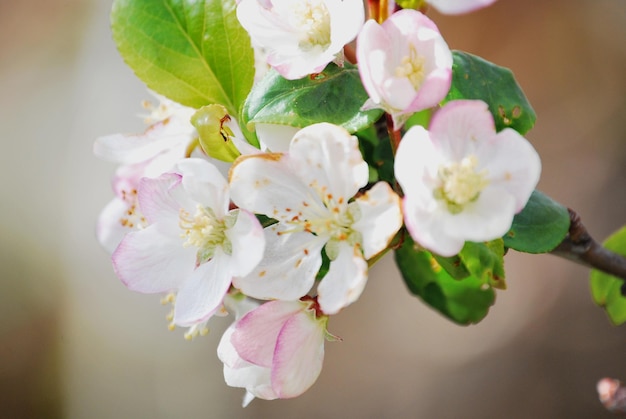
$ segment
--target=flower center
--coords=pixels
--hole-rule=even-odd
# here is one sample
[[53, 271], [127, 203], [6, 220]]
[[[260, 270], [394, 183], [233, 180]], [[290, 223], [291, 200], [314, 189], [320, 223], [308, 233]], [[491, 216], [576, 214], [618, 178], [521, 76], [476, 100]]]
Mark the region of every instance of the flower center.
[[465, 205], [476, 200], [479, 196], [482, 190], [488, 185], [487, 172], [485, 169], [477, 173], [476, 167], [479, 163], [475, 155], [469, 155], [459, 162], [454, 162], [446, 164], [440, 166], [438, 175], [442, 185], [434, 191], [435, 198], [445, 200], [449, 211], [454, 214], [461, 212]]
[[300, 1], [295, 3], [289, 17], [289, 22], [292, 27], [297, 29], [301, 32], [299, 43], [299, 47], [303, 50], [308, 51], [318, 46], [325, 49], [331, 44], [330, 15], [326, 6], [322, 0], [309, 0], [307, 1]]
[[400, 65], [395, 68], [395, 76], [401, 78], [407, 78], [410, 82], [416, 91], [419, 89], [422, 84], [425, 77], [425, 72], [424, 68], [425, 58], [418, 54], [413, 44], [409, 44], [409, 55], [403, 57]]
[[360, 207], [355, 202], [348, 204], [346, 209], [342, 210], [343, 197], [339, 199], [340, 202], [335, 201], [331, 196], [327, 196], [323, 201], [326, 208], [315, 216], [308, 219], [303, 223], [303, 229], [319, 236], [329, 237], [326, 247], [327, 256], [333, 261], [338, 255], [340, 242], [346, 241], [351, 246], [361, 245], [362, 237], [360, 233], [352, 229], [352, 224], [361, 218]]
[[196, 212], [193, 216], [183, 209], [180, 210], [179, 221], [179, 226], [183, 231], [180, 237], [187, 240], [182, 244], [185, 247], [193, 246], [198, 248], [197, 259], [197, 265], [209, 260], [214, 256], [215, 250], [220, 245], [226, 254], [232, 254], [232, 245], [230, 241], [226, 236], [225, 231], [233, 225], [236, 219], [236, 215], [232, 214], [227, 215], [223, 220], [219, 220], [212, 209], [198, 204]]

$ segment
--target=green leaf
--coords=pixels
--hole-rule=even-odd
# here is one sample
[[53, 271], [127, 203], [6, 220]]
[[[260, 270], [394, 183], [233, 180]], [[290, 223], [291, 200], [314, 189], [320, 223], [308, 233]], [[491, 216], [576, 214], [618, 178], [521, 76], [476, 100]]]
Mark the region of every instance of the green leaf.
[[456, 280], [441, 267], [430, 253], [419, 249], [407, 234], [404, 243], [395, 253], [395, 260], [409, 289], [413, 294], [418, 296], [429, 305], [456, 323], [466, 325], [480, 322], [487, 314], [489, 309], [495, 301], [495, 292], [489, 285], [487, 281], [474, 276], [469, 276], [461, 280]]
[[227, 162], [232, 162], [241, 154], [234, 144], [231, 139], [234, 135], [231, 129], [225, 124], [231, 120], [225, 107], [218, 104], [212, 104], [200, 108], [191, 118], [191, 123], [196, 129], [198, 133], [200, 145], [206, 154], [216, 159]]
[[523, 210], [515, 216], [510, 231], [503, 237], [505, 246], [521, 252], [532, 253], [545, 253], [551, 251], [564, 239], [568, 232], [570, 224], [569, 212], [566, 208], [539, 191], [535, 190]]
[[459, 257], [463, 264], [470, 273], [483, 281], [487, 282], [493, 287], [499, 289], [506, 289], [504, 265], [504, 246], [502, 238], [488, 242], [482, 243], [466, 242], [463, 248], [459, 254]]
[[236, 5], [234, 0], [114, 0], [111, 16], [113, 37], [124, 60], [149, 88], [181, 104], [196, 108], [211, 104], [220, 104], [226, 107], [231, 115], [237, 115], [252, 85], [254, 76], [254, 58], [249, 37], [238, 21], [236, 15]]
[[460, 99], [480, 99], [487, 103], [494, 118], [497, 131], [510, 127], [523, 134], [530, 130], [534, 125], [536, 118], [536, 114], [515, 79], [512, 72], [508, 69], [494, 64], [474, 55], [460, 51], [453, 51], [453, 76], [451, 88], [443, 103]]
[[364, 159], [368, 164], [370, 172], [369, 182], [373, 183], [382, 180], [386, 181], [392, 185], [394, 182], [394, 156], [386, 129], [377, 132], [378, 124], [376, 124], [356, 133], [359, 139], [359, 147]]
[[[595, 269], [592, 269], [590, 276], [590, 284], [592, 296], [595, 303], [606, 310], [607, 315], [613, 324], [620, 325], [626, 322], [626, 299], [621, 292], [621, 288], [624, 284], [624, 280]], [[626, 226], [610, 236], [603, 244], [608, 249], [626, 257]]]
[[383, 114], [382, 110], [361, 111], [360, 109], [369, 97], [363, 87], [356, 67], [348, 63], [342, 68], [330, 63], [323, 72], [297, 80], [287, 80], [271, 69], [262, 80], [255, 85], [247, 99], [243, 111], [243, 120], [245, 124], [263, 123], [287, 125], [297, 127], [302, 127], [321, 122], [329, 122], [341, 126], [353, 133], [371, 125]]

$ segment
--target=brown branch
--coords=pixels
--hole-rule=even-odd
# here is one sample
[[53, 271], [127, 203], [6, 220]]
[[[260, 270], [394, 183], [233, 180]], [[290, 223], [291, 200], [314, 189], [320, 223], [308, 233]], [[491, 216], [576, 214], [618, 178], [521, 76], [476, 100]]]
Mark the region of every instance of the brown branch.
[[[605, 248], [594, 240], [587, 231], [579, 216], [575, 211], [568, 209], [570, 217], [570, 224], [569, 233], [561, 243], [553, 250], [550, 253], [570, 260], [592, 268], [597, 269], [614, 276], [626, 280], [626, 257], [613, 252]], [[626, 287], [622, 286], [622, 294], [626, 294]]]

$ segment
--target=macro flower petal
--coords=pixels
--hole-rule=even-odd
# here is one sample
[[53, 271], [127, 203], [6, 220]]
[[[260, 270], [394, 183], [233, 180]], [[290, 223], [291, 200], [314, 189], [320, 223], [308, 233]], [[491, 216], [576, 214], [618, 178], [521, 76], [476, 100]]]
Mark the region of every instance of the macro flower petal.
[[265, 247], [265, 239], [263, 229], [253, 213], [243, 210], [234, 210], [230, 214], [237, 217], [234, 226], [228, 229], [225, 233], [232, 246], [232, 253], [228, 256], [231, 267], [232, 275], [237, 277], [248, 275], [258, 264], [263, 258]]
[[192, 249], [183, 247], [180, 241], [173, 241], [169, 235], [163, 233], [158, 225], [151, 225], [144, 229], [129, 233], [124, 238], [112, 255], [113, 264], [116, 274], [130, 290], [146, 293], [168, 292], [179, 287], [184, 278], [193, 272], [196, 256]]
[[359, 298], [367, 282], [367, 263], [363, 258], [359, 249], [351, 246], [344, 242], [339, 243], [339, 250], [338, 257], [330, 263], [329, 271], [324, 277], [318, 286], [318, 300], [320, 307], [325, 314], [335, 314]]
[[279, 397], [284, 399], [299, 396], [312, 386], [321, 372], [324, 355], [325, 327], [323, 320], [316, 319], [312, 311], [306, 310], [295, 314], [286, 321], [277, 338], [273, 359], [271, 378], [272, 388]]
[[397, 195], [386, 182], [378, 182], [369, 190], [363, 195], [356, 199], [355, 202], [359, 207], [360, 218], [351, 227], [362, 235], [362, 247], [365, 259], [368, 259], [385, 249], [393, 237], [401, 227], [403, 223], [400, 198]]
[[307, 232], [302, 232], [287, 234], [282, 234], [288, 226], [274, 225], [265, 229], [266, 250], [263, 258], [257, 267], [249, 275], [233, 278], [233, 285], [247, 295], [254, 298], [265, 299], [295, 300], [303, 296], [310, 290], [314, 283], [316, 275], [322, 263], [321, 252], [326, 240]]
[[317, 206], [321, 205], [320, 199], [311, 193], [309, 188], [299, 179], [293, 175], [288, 156], [275, 153], [265, 153], [241, 157], [235, 161], [230, 172], [230, 188], [231, 198], [237, 206], [257, 214], [262, 214], [280, 221], [290, 221], [294, 216], [298, 216], [300, 210], [306, 206]]
[[232, 273], [230, 265], [222, 250], [218, 249], [212, 259], [198, 266], [186, 279], [177, 292], [174, 316], [174, 323], [183, 326], [189, 326], [207, 320], [222, 304], [223, 299], [231, 284]]
[[270, 368], [272, 365], [276, 341], [281, 330], [286, 321], [296, 313], [305, 309], [306, 305], [299, 301], [285, 301], [275, 300], [263, 304], [258, 308], [250, 312], [238, 321], [231, 339], [232, 343], [240, 357], [246, 361], [259, 366]]
[[368, 178], [368, 167], [359, 150], [357, 138], [349, 134], [344, 128], [328, 123], [318, 123], [302, 129], [294, 136], [289, 151], [291, 168], [306, 185], [316, 190], [320, 196], [325, 197], [329, 196], [342, 207], [346, 206], [349, 199], [355, 195], [361, 187], [366, 185]]

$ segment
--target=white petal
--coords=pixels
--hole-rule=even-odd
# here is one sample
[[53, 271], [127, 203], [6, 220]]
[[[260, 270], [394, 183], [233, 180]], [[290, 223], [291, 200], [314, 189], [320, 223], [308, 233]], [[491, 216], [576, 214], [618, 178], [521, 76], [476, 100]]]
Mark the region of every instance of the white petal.
[[192, 207], [182, 187], [182, 180], [181, 175], [171, 173], [162, 175], [156, 179], [142, 178], [139, 183], [138, 194], [138, 200], [141, 211], [150, 223], [163, 222], [177, 226], [181, 207]]
[[349, 134], [344, 128], [329, 123], [318, 123], [302, 129], [293, 138], [289, 152], [291, 168], [305, 184], [316, 190], [319, 195], [325, 198], [331, 198], [345, 207], [347, 201], [355, 195], [359, 189], [367, 183], [368, 177], [368, 167], [359, 150], [357, 138]]
[[541, 169], [541, 162], [538, 154], [529, 142], [516, 131], [506, 128], [497, 134], [491, 144], [486, 144], [484, 148], [489, 148], [491, 153], [488, 160], [482, 158], [480, 151], [476, 156], [483, 166], [487, 167], [490, 185], [497, 186], [505, 189], [514, 196], [516, 201], [515, 212], [519, 212], [526, 204], [540, 177]]
[[266, 246], [265, 254], [261, 262], [253, 272], [243, 278], [235, 277], [232, 284], [245, 294], [254, 298], [265, 299], [295, 300], [303, 296], [310, 290], [314, 283], [316, 275], [322, 263], [321, 250], [327, 240], [306, 232], [300, 232], [281, 234], [288, 227], [277, 225], [265, 228]]
[[320, 199], [304, 184], [294, 174], [288, 161], [288, 157], [282, 154], [265, 153], [242, 157], [235, 161], [230, 173], [231, 198], [237, 206], [257, 214], [263, 214], [281, 221], [290, 221], [295, 217], [302, 217], [302, 210], [306, 207], [318, 207], [322, 206]]
[[473, 100], [460, 100], [449, 102], [434, 115], [429, 127], [430, 135], [435, 146], [447, 160], [459, 162], [465, 157], [471, 154], [475, 154], [476, 150], [483, 141], [487, 141], [495, 136], [495, 127], [493, 118], [485, 102]]
[[410, 195], [413, 202], [423, 202], [425, 207], [435, 201], [432, 192], [438, 181], [437, 179], [439, 167], [442, 162], [442, 157], [431, 141], [430, 134], [422, 126], [414, 126], [408, 130], [402, 139], [398, 148], [394, 165], [394, 169], [396, 177], [403, 190], [405, 195]]
[[403, 203], [403, 207], [406, 227], [412, 238], [423, 247], [434, 253], [447, 257], [457, 255], [464, 246], [465, 239], [455, 235], [450, 235], [446, 228], [447, 217], [453, 216], [445, 208], [441, 208], [433, 210], [425, 207], [412, 201], [409, 196], [405, 196]]
[[500, 187], [487, 186], [481, 193], [479, 197], [476, 201], [466, 205], [462, 212], [458, 214], [452, 214], [444, 221], [445, 225], [445, 231], [450, 235], [454, 235], [468, 241], [480, 242], [487, 241], [502, 237], [510, 229], [515, 211], [515, 198], [504, 189]]
[[217, 168], [206, 160], [195, 158], [187, 158], [179, 161], [176, 165], [176, 171], [182, 175], [182, 181], [185, 191], [189, 198], [205, 207], [211, 208], [215, 213], [218, 218], [222, 218], [227, 212], [230, 200], [229, 197], [228, 184], [226, 180]]
[[112, 256], [113, 263], [116, 274], [129, 289], [145, 293], [167, 292], [178, 288], [186, 277], [191, 274], [195, 266], [196, 252], [190, 248], [184, 248], [180, 239], [163, 233], [159, 226], [155, 224], [141, 230], [127, 234], [116, 249]]
[[233, 227], [224, 232], [232, 245], [232, 253], [229, 257], [233, 276], [243, 276], [248, 274], [256, 267], [263, 257], [265, 246], [265, 238], [263, 229], [256, 217], [247, 211], [243, 210], [236, 210], [232, 212], [237, 214], [237, 219]]
[[287, 321], [278, 336], [273, 361], [271, 379], [273, 389], [280, 398], [290, 398], [298, 396], [303, 393], [314, 384], [321, 371], [324, 357], [324, 346], [325, 326], [323, 321], [315, 319], [313, 311], [306, 310], [296, 314]]
[[367, 282], [367, 264], [358, 250], [350, 246], [345, 242], [341, 242], [338, 257], [330, 263], [329, 271], [319, 284], [318, 289], [318, 300], [320, 307], [325, 314], [335, 314], [359, 298]]
[[94, 144], [94, 154], [98, 157], [103, 159], [121, 164], [132, 164], [142, 162], [150, 159], [168, 148], [173, 147], [179, 144], [189, 142], [194, 131], [193, 127], [188, 121], [186, 124], [176, 118], [172, 118], [157, 123], [148, 128], [144, 134], [136, 135], [130, 135], [116, 134], [98, 138]]
[[176, 296], [174, 316], [174, 323], [181, 326], [190, 326], [206, 320], [221, 306], [225, 295], [231, 284], [232, 275], [228, 260], [219, 248], [213, 258], [197, 267], [181, 286]]
[[270, 152], [287, 152], [289, 149], [289, 145], [294, 135], [298, 132], [300, 128], [286, 125], [272, 124], [259, 123], [255, 125], [255, 130], [260, 142], [266, 146]]
[[358, 221], [353, 224], [352, 228], [360, 232], [363, 240], [362, 244], [365, 258], [368, 259], [386, 248], [388, 244], [403, 224], [402, 220], [401, 203], [400, 199], [387, 183], [383, 182], [379, 182], [361, 197], [357, 198], [355, 202], [359, 205], [361, 217]]
[[104, 208], [99, 215], [96, 230], [97, 239], [107, 252], [112, 253], [119, 244], [125, 235], [135, 230], [134, 228], [130, 228], [127, 224], [122, 224], [122, 219], [126, 219], [129, 207], [127, 202], [118, 198], [113, 198]]
[[259, 366], [270, 368], [272, 365], [272, 361], [277, 338], [285, 322], [296, 313], [305, 309], [308, 305], [299, 301], [277, 301], [269, 301], [258, 308], [250, 312], [237, 322], [231, 341], [237, 352], [242, 359]]

